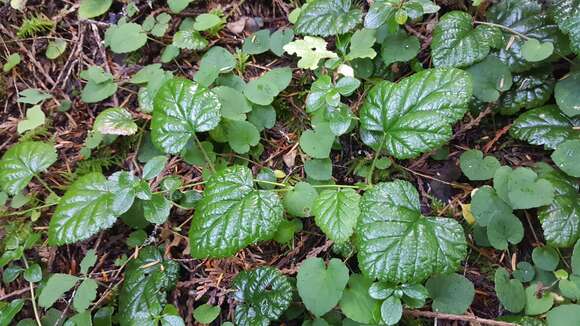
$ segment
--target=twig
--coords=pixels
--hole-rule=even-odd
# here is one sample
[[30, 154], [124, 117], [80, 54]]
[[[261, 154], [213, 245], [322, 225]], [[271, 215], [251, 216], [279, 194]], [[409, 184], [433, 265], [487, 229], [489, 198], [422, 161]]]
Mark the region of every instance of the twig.
[[478, 323], [486, 325], [501, 326], [517, 326], [517, 324], [507, 322], [491, 320], [482, 318], [476, 316], [462, 315], [457, 315], [434, 312], [429, 311], [415, 310], [405, 310], [404, 314], [410, 315], [416, 317], [423, 317], [436, 319], [453, 320], [472, 322]]
[[496, 133], [495, 137], [484, 146], [483, 151], [483, 152], [487, 154], [491, 149], [496, 142], [506, 133], [508, 132], [512, 125], [513, 124], [510, 124], [504, 127]]
[[0, 297], [0, 301], [4, 301], [9, 298], [20, 295], [29, 291], [30, 291], [30, 286], [24, 288], [16, 290], [17, 291], [12, 292]]

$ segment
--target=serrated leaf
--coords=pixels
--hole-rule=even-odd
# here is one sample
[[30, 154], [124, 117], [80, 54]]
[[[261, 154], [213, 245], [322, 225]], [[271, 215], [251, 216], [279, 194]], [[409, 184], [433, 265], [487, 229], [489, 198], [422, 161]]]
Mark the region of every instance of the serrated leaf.
[[35, 175], [45, 171], [57, 160], [57, 154], [53, 145], [41, 142], [33, 141], [25, 141], [27, 142], [18, 143], [10, 147], [4, 154], [0, 160], [0, 186], [2, 186], [2, 190], [11, 195], [15, 195], [25, 188]]
[[495, 102], [500, 97], [500, 93], [509, 90], [513, 84], [512, 75], [507, 65], [506, 65], [494, 56], [490, 55], [482, 61], [466, 69], [472, 77], [473, 85], [473, 92], [475, 97], [480, 100], [486, 102]]
[[566, 116], [554, 105], [549, 105], [530, 110], [519, 115], [514, 122], [510, 130], [510, 134], [515, 138], [526, 141], [531, 144], [538, 145], [542, 145], [547, 149], [554, 149], [567, 139], [580, 138], [580, 131], [575, 129], [576, 125], [576, 121], [570, 119]]
[[309, 258], [303, 262], [298, 271], [297, 278], [297, 284], [298, 292], [306, 308], [316, 316], [319, 317], [325, 314], [338, 304], [349, 279], [349, 271], [345, 264], [340, 260], [335, 258], [331, 259], [327, 267], [321, 258]]
[[175, 78], [166, 82], [159, 90], [155, 98], [151, 129], [152, 130], [151, 137], [154, 144], [167, 153], [177, 153], [183, 149], [189, 140], [195, 137], [195, 133], [207, 131], [211, 130], [217, 126], [220, 120], [221, 114], [221, 105], [216, 95], [211, 91], [201, 86], [195, 82], [179, 78]]
[[549, 3], [549, 4], [554, 20], [560, 28], [560, 30], [569, 36], [571, 48], [576, 54], [580, 54], [580, 2], [577, 0], [556, 0]]
[[551, 157], [555, 164], [563, 171], [567, 174], [574, 177], [580, 177], [580, 139], [576, 139], [574, 140], [567, 140], [560, 144], [552, 154]]
[[466, 150], [460, 157], [460, 167], [462, 171], [470, 180], [475, 181], [487, 180], [493, 178], [495, 172], [501, 165], [499, 161], [495, 157], [491, 156], [484, 157], [482, 152], [478, 150]]
[[472, 93], [471, 81], [469, 75], [461, 70], [436, 68], [422, 71], [404, 79], [395, 84], [387, 81], [381, 82], [371, 89], [361, 109], [360, 115], [361, 131], [361, 137], [364, 143], [376, 150], [381, 148], [386, 149], [388, 153], [399, 159], [413, 158], [421, 153], [437, 148], [451, 138], [451, 124], [462, 118], [467, 109], [467, 105]]
[[80, 177], [71, 184], [59, 202], [50, 222], [49, 229], [49, 243], [53, 245], [59, 245], [72, 243], [86, 239], [100, 231], [111, 227], [120, 215], [129, 210], [134, 200], [135, 192], [130, 185], [125, 185], [117, 180], [114, 175], [107, 180], [101, 173], [93, 172]]
[[362, 11], [357, 8], [352, 8], [352, 0], [314, 0], [309, 2], [302, 8], [294, 29], [301, 34], [321, 36], [339, 35], [351, 31], [362, 18]]
[[233, 283], [233, 287], [235, 291], [234, 297], [238, 302], [234, 316], [236, 324], [240, 326], [269, 325], [271, 321], [278, 319], [288, 307], [292, 299], [292, 287], [287, 278], [274, 268], [270, 267], [261, 267], [253, 270], [240, 272], [235, 278]]
[[348, 241], [353, 232], [358, 220], [360, 212], [359, 206], [360, 196], [357, 192], [352, 189], [346, 188], [335, 190], [326, 190], [320, 193], [314, 202], [313, 209], [313, 213], [316, 223], [329, 239], [338, 243]]
[[454, 271], [466, 254], [466, 243], [462, 227], [455, 220], [446, 218], [426, 217], [421, 215], [419, 196], [418, 192], [409, 182], [398, 180], [393, 182], [377, 184], [363, 195], [360, 205], [361, 209], [361, 216], [356, 230], [359, 265], [364, 274], [382, 281], [396, 284], [421, 282], [434, 273], [448, 273]]
[[306, 36], [301, 40], [295, 40], [283, 46], [283, 49], [290, 54], [296, 54], [300, 59], [297, 64], [299, 68], [314, 70], [318, 68], [319, 61], [326, 58], [330, 59], [334, 59], [338, 57], [336, 53], [327, 50], [327, 43], [324, 39], [316, 37]]
[[471, 304], [475, 295], [475, 291], [473, 283], [463, 276], [458, 274], [451, 274], [447, 275], [437, 275], [432, 277], [427, 281], [426, 286], [433, 301], [432, 307], [433, 311], [451, 314], [464, 314]]
[[[472, 25], [473, 18], [468, 13], [460, 11], [452, 11], [442, 16], [433, 33], [433, 39], [431, 45], [433, 63], [435, 67], [465, 67], [482, 60], [489, 54], [492, 43], [488, 38], [490, 26], [479, 25], [474, 29]], [[494, 27], [496, 30], [490, 33], [499, 34], [499, 29]]]
[[395, 8], [399, 7], [399, 2], [396, 0], [376, 0], [371, 3], [369, 10], [366, 15], [364, 21], [364, 27], [371, 29], [377, 29], [386, 22], [394, 18], [395, 12]]
[[568, 76], [558, 81], [555, 86], [555, 96], [556, 102], [561, 111], [565, 114], [570, 117], [576, 116], [580, 114], [580, 93], [577, 91], [580, 87], [580, 72], [575, 72], [577, 73], [572, 73]]
[[509, 311], [515, 313], [520, 312], [524, 308], [526, 301], [525, 292], [522, 283], [518, 280], [512, 279], [510, 280], [509, 274], [506, 269], [500, 267], [496, 271], [494, 280], [496, 293], [503, 306]]
[[131, 135], [137, 132], [138, 128], [132, 117], [131, 113], [125, 109], [120, 107], [116, 107], [107, 109], [100, 113], [95, 120], [93, 128], [104, 135], [110, 134], [111, 135]]
[[73, 288], [79, 279], [78, 277], [72, 275], [55, 273], [48, 279], [47, 283], [40, 294], [38, 299], [38, 303], [41, 307], [46, 308], [50, 307], [60, 298], [68, 291]]
[[145, 323], [145, 325], [154, 325], [153, 321], [161, 314], [167, 301], [166, 298], [166, 292], [174, 287], [178, 277], [179, 271], [179, 266], [176, 262], [165, 259], [157, 248], [153, 247], [145, 247], [140, 250], [138, 257], [128, 263], [124, 282], [119, 293], [119, 306], [118, 321], [121, 326], [130, 326], [139, 323]]
[[211, 257], [229, 257], [244, 247], [262, 240], [269, 239], [276, 231], [283, 219], [283, 207], [276, 193], [272, 191], [254, 189], [251, 171], [245, 167], [236, 165], [225, 169], [213, 175], [208, 181], [202, 198], [198, 203], [189, 233], [192, 257], [200, 258]]

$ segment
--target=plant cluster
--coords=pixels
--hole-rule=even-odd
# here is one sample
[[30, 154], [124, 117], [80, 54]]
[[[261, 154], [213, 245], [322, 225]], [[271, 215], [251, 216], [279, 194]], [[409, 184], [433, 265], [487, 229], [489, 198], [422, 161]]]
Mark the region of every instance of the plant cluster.
[[[556, 0], [544, 4], [535, 0], [472, 1], [461, 10], [428, 0], [373, 0], [367, 5], [351, 0], [310, 0], [294, 6], [285, 27], [254, 29], [236, 47], [220, 42], [243, 0], [227, 11], [222, 6], [193, 16], [186, 10], [197, 4], [190, 0], [169, 0], [147, 15], [144, 1], [82, 0], [71, 12], [84, 25], [103, 28], [102, 51], [120, 58], [126, 66], [142, 63], [129, 78], [122, 78], [105, 63], [92, 62], [79, 73], [73, 103], [52, 90], [31, 87], [18, 92], [16, 103], [26, 109], [14, 124], [18, 137], [0, 157], [0, 211], [3, 221], [0, 263], [4, 285], [25, 279], [30, 297], [0, 301], [0, 325], [185, 325], [184, 308], [169, 295], [185, 272], [182, 261], [172, 256], [170, 247], [156, 241], [161, 231], [187, 238], [187, 259], [203, 269], [203, 262], [232, 258], [252, 245], [294, 249], [296, 237], [307, 227], [324, 236], [333, 253], [323, 257], [314, 249], [291, 269], [252, 265], [228, 280], [228, 302], [196, 298], [192, 317], [200, 324], [259, 325], [295, 320], [304, 325], [396, 325], [430, 317], [478, 322], [483, 320], [467, 312], [476, 296], [476, 285], [464, 271], [482, 250], [513, 257], [485, 267], [502, 309], [495, 318], [508, 324], [562, 326], [580, 325], [580, 68], [580, 1]], [[426, 176], [408, 167], [409, 160], [452, 160], [449, 143], [459, 135], [458, 123], [465, 121], [473, 129], [491, 116], [511, 124], [486, 146], [461, 147], [457, 164], [463, 176], [450, 181], [427, 175], [428, 179], [460, 189], [460, 213], [447, 208], [453, 204], [427, 195], [424, 184], [414, 182], [413, 175]], [[62, 156], [52, 126], [54, 117], [76, 110], [77, 101], [98, 111], [80, 147], [76, 170], [66, 172], [67, 184], [57, 189], [50, 178]], [[36, 248], [69, 248], [86, 245], [78, 270], [51, 272], [29, 254]], [[112, 275], [99, 275], [106, 256], [92, 241], [120, 223], [132, 228], [122, 245], [128, 254], [116, 258]], [[16, 33], [20, 39], [45, 37], [58, 29], [58, 24], [44, 15], [26, 15], [27, 1], [9, 1], [13, 9], [26, 12]], [[268, 138], [289, 114], [301, 114], [297, 136], [283, 134], [292, 144], [292, 152], [277, 165], [272, 163], [274, 143]], [[540, 159], [516, 160], [488, 154], [501, 136], [530, 145]], [[65, 38], [48, 36], [43, 60], [59, 62], [75, 47]], [[6, 55], [3, 71], [8, 77], [28, 60], [15, 52]], [[161, 47], [155, 62], [139, 62], [139, 54], [152, 47]], [[175, 161], [194, 167], [195, 177], [176, 174]], [[360, 148], [346, 164], [346, 137]], [[136, 100], [119, 102], [117, 96], [129, 88]], [[104, 18], [113, 9], [120, 15], [112, 23]], [[121, 275], [120, 281], [106, 285], [102, 280]], [[173, 219], [176, 214], [189, 216], [182, 224]], [[248, 70], [258, 67], [259, 74], [248, 78]], [[33, 317], [21, 318], [29, 306]], [[428, 37], [414, 29], [418, 26], [427, 30]], [[49, 111], [46, 103], [59, 103]]]

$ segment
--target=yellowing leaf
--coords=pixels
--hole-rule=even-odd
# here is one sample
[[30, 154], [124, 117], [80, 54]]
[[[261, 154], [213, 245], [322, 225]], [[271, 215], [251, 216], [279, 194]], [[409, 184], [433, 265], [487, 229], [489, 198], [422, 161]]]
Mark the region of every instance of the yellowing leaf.
[[475, 219], [471, 211], [471, 204], [464, 204], [460, 203], [460, 205], [462, 209], [462, 214], [465, 220], [471, 225], [472, 225], [475, 223]]
[[298, 63], [298, 67], [313, 70], [317, 69], [320, 60], [326, 58], [338, 58], [337, 54], [326, 49], [327, 43], [324, 39], [316, 37], [305, 36], [303, 40], [297, 40], [289, 43], [282, 48], [290, 54], [295, 54], [301, 58]]

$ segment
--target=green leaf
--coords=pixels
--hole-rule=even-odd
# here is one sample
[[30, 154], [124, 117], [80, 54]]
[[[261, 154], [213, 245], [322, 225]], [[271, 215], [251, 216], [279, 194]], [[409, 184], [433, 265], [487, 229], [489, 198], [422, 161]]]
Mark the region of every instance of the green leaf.
[[388, 325], [396, 325], [400, 320], [402, 316], [403, 311], [403, 307], [400, 298], [394, 295], [391, 295], [383, 301], [380, 309], [382, 318], [384, 322]]
[[352, 0], [312, 0], [305, 5], [302, 9], [295, 25], [295, 29], [298, 33], [303, 34], [321, 36], [340, 35], [348, 32], [352, 30], [362, 18], [362, 11], [357, 8], [352, 8]]
[[167, 219], [169, 215], [172, 206], [172, 202], [165, 198], [164, 194], [153, 194], [151, 199], [143, 202], [143, 208], [144, 218], [148, 221], [155, 224], [163, 224]]
[[482, 25], [473, 28], [472, 23], [473, 18], [468, 13], [460, 11], [451, 11], [442, 16], [433, 33], [433, 39], [431, 45], [433, 63], [435, 67], [464, 67], [469, 66], [484, 59], [489, 53], [493, 42], [488, 39], [489, 34], [495, 35], [500, 33], [499, 28]]
[[577, 213], [580, 212], [580, 196], [578, 193], [578, 185], [576, 180], [567, 177], [559, 172], [550, 168], [545, 172], [541, 173], [541, 177], [549, 181], [554, 187], [556, 191], [553, 203], [549, 206], [541, 207], [538, 211], [538, 217], [542, 225], [544, 232], [544, 237], [550, 245], [561, 247], [570, 247], [574, 245], [580, 236], [580, 215]]
[[23, 307], [25, 302], [23, 299], [16, 299], [8, 303], [0, 301], [0, 326], [8, 326], [13, 320]]
[[371, 285], [372, 281], [359, 274], [352, 274], [349, 279], [348, 284], [339, 303], [341, 310], [345, 316], [361, 324], [374, 324], [375, 319], [380, 308], [380, 302], [370, 296], [368, 292]]
[[166, 305], [161, 316], [160, 322], [161, 326], [185, 326], [185, 323], [179, 314], [179, 313], [178, 309], [174, 306], [170, 304]]
[[554, 198], [554, 188], [550, 182], [544, 179], [538, 177], [534, 171], [528, 168], [520, 167], [513, 170], [508, 167], [502, 167], [496, 171], [494, 178], [494, 187], [501, 198], [511, 204], [512, 209], [525, 209], [543, 206], [551, 204]]
[[244, 40], [242, 48], [242, 51], [246, 53], [251, 55], [255, 55], [260, 54], [266, 52], [270, 49], [270, 32], [267, 28], [254, 33], [246, 38]]
[[307, 217], [312, 216], [312, 212], [314, 203], [318, 196], [317, 192], [309, 183], [303, 182], [298, 182], [291, 190], [286, 193], [283, 200], [284, 207], [289, 215], [300, 217]]
[[313, 70], [318, 69], [319, 61], [326, 58], [331, 59], [339, 58], [336, 53], [327, 50], [327, 43], [324, 39], [316, 37], [306, 36], [301, 40], [295, 40], [283, 46], [283, 49], [290, 54], [296, 54], [300, 59], [296, 65], [300, 68]]
[[520, 220], [514, 214], [508, 214], [504, 215], [501, 215], [494, 219], [494, 222], [487, 227], [487, 236], [490, 243], [493, 247], [499, 250], [504, 250], [508, 249], [508, 243], [517, 244], [522, 241], [524, 234], [524, 229]]
[[513, 279], [510, 280], [509, 274], [506, 269], [500, 267], [496, 270], [494, 279], [495, 285], [495, 290], [499, 300], [508, 311], [515, 313], [519, 312], [524, 309], [526, 302], [526, 295], [522, 284], [519, 280]]
[[97, 260], [97, 256], [94, 249], [90, 249], [85, 255], [80, 264], [80, 270], [81, 274], [87, 274], [90, 268], [94, 266]]
[[389, 65], [396, 62], [406, 62], [416, 57], [420, 50], [420, 44], [419, 39], [415, 36], [410, 36], [402, 30], [398, 30], [397, 32], [388, 34], [383, 40], [381, 48], [381, 56], [385, 65]]
[[235, 291], [234, 298], [238, 303], [236, 307], [234, 317], [236, 325], [242, 326], [259, 325], [268, 325], [270, 321], [278, 319], [291, 303], [292, 297], [292, 287], [288, 279], [276, 269], [272, 267], [260, 267], [253, 270], [240, 272], [235, 278], [232, 286]]
[[123, 179], [118, 175], [113, 175], [107, 180], [101, 173], [93, 172], [80, 177], [71, 184], [59, 202], [50, 222], [49, 229], [49, 242], [52, 246], [72, 243], [86, 239], [100, 231], [111, 227], [116, 221], [118, 217], [130, 208], [134, 200], [135, 192], [132, 185], [127, 185], [115, 178]]
[[[489, 8], [486, 13], [487, 21], [494, 23], [499, 24], [526, 36], [537, 40], [541, 43], [549, 42], [553, 44], [556, 52], [561, 52], [566, 46], [566, 42], [558, 29], [557, 25], [553, 23], [542, 9], [541, 4], [535, 0], [508, 0], [499, 2]], [[537, 64], [524, 59], [522, 47], [527, 40], [521, 37], [516, 36], [506, 30], [502, 30], [504, 38], [509, 45], [500, 47], [497, 54], [499, 59], [510, 66], [511, 72], [520, 72], [528, 70]]]
[[148, 16], [145, 20], [142, 25], [143, 29], [144, 30], [157, 37], [163, 37], [169, 27], [169, 23], [171, 20], [171, 16], [164, 12], [156, 16], [152, 14]]
[[92, 279], [88, 278], [82, 281], [75, 293], [73, 300], [73, 306], [77, 312], [83, 312], [87, 310], [93, 300], [96, 298], [98, 285], [96, 281]]
[[113, 80], [113, 76], [109, 73], [104, 71], [102, 67], [92, 66], [79, 74], [81, 78], [87, 81], [81, 93], [81, 98], [84, 103], [95, 103], [103, 100], [113, 95], [117, 90], [117, 84]]
[[206, 31], [216, 27], [222, 24], [223, 23], [222, 18], [214, 14], [208, 13], [203, 13], [195, 18], [195, 23], [194, 21], [193, 28], [197, 31]]
[[291, 244], [295, 234], [303, 229], [303, 223], [298, 219], [291, 220], [284, 220], [280, 225], [272, 239], [281, 244], [286, 245]]
[[332, 177], [332, 161], [328, 158], [323, 159], [311, 159], [304, 162], [304, 170], [307, 176], [313, 180], [324, 181], [330, 180]]
[[44, 101], [44, 100], [51, 99], [52, 95], [48, 94], [41, 90], [33, 88], [29, 88], [19, 93], [19, 96], [17, 102], [22, 103], [34, 105], [38, 104]]
[[500, 198], [494, 189], [488, 186], [483, 186], [475, 191], [472, 196], [471, 206], [471, 210], [478, 224], [482, 226], [487, 226], [493, 223], [495, 219], [499, 219], [503, 216], [512, 214], [512, 207], [501, 198]]
[[47, 308], [51, 307], [52, 305], [68, 291], [75, 286], [75, 284], [79, 281], [78, 277], [72, 275], [55, 273], [51, 275], [41, 293], [38, 298], [38, 303], [40, 307]]
[[309, 258], [304, 261], [298, 270], [297, 279], [297, 284], [298, 292], [306, 308], [316, 316], [319, 317], [325, 314], [338, 304], [349, 279], [349, 271], [345, 264], [339, 259], [331, 259], [327, 267], [321, 258]]
[[6, 59], [6, 61], [3, 66], [3, 72], [6, 73], [10, 72], [11, 70], [19, 64], [21, 63], [21, 56], [17, 53], [11, 53]]
[[26, 131], [33, 130], [38, 127], [44, 125], [46, 116], [42, 110], [40, 105], [36, 105], [26, 111], [26, 118], [18, 122], [17, 129], [17, 133], [22, 134], [26, 132]]
[[45, 54], [48, 59], [53, 60], [57, 58], [65, 52], [67, 47], [67, 41], [63, 39], [57, 39], [49, 42], [47, 46]]
[[271, 106], [260, 106], [256, 105], [252, 107], [252, 111], [248, 114], [247, 118], [249, 122], [251, 122], [260, 132], [264, 129], [268, 129], [273, 128], [276, 122], [276, 113], [275, 109]]
[[576, 275], [580, 276], [580, 241], [577, 241], [575, 247], [574, 245], [573, 253], [571, 259], [572, 272]]
[[81, 0], [79, 9], [78, 14], [80, 18], [87, 19], [93, 18], [101, 15], [107, 12], [111, 6], [113, 1], [111, 0]]
[[554, 248], [547, 246], [542, 247], [533, 248], [532, 257], [534, 263], [537, 267], [546, 271], [555, 271], [558, 265], [560, 258], [559, 260], [558, 252]]
[[193, 316], [195, 320], [199, 323], [204, 324], [209, 324], [215, 320], [219, 315], [221, 311], [220, 307], [211, 305], [206, 303], [199, 306], [193, 311]]
[[329, 190], [322, 191], [314, 202], [313, 209], [313, 213], [316, 223], [329, 239], [338, 243], [348, 241], [353, 232], [358, 220], [360, 213], [359, 204], [360, 196], [355, 190], [348, 188], [343, 189]]
[[533, 280], [535, 275], [535, 269], [533, 265], [527, 262], [519, 262], [517, 265], [517, 269], [513, 271], [512, 275], [516, 279], [517, 279], [522, 282], [529, 282]]
[[530, 316], [543, 314], [549, 310], [553, 306], [554, 302], [554, 298], [551, 293], [547, 292], [538, 292], [538, 285], [534, 284], [525, 289], [525, 293], [526, 297], [525, 314]]
[[251, 112], [252, 108], [242, 93], [242, 92], [230, 87], [226, 86], [221, 86], [211, 89], [217, 96], [222, 106], [221, 111], [223, 117], [232, 120], [246, 120], [246, 113]]
[[568, 34], [570, 41], [571, 50], [577, 54], [580, 54], [580, 3], [576, 0], [556, 0], [549, 3], [553, 19], [558, 25], [563, 33]]
[[552, 55], [554, 51], [554, 47], [553, 43], [549, 42], [541, 43], [536, 39], [530, 38], [524, 42], [521, 48], [521, 53], [523, 58], [530, 62], [537, 62], [542, 61], [546, 59]]
[[283, 207], [276, 193], [272, 191], [254, 189], [251, 171], [245, 167], [236, 165], [225, 169], [213, 175], [208, 181], [202, 198], [198, 203], [189, 233], [191, 248], [191, 256], [196, 258], [215, 257], [229, 257], [244, 247], [262, 240], [270, 239], [283, 220]]
[[369, 10], [366, 15], [364, 21], [364, 28], [376, 29], [391, 19], [394, 18], [395, 10], [399, 5], [399, 2], [396, 0], [376, 0], [371, 3]]
[[565, 78], [558, 81], [555, 86], [555, 96], [556, 102], [561, 111], [565, 114], [570, 117], [576, 116], [580, 114], [580, 95], [578, 91], [580, 84], [580, 73], [576, 72], [577, 73], [572, 73]]
[[[395, 84], [387, 81], [380, 82], [370, 90], [360, 111], [361, 137], [364, 143], [376, 150], [384, 148], [392, 155], [399, 159], [404, 159], [414, 157], [422, 153], [439, 147], [451, 138], [451, 124], [462, 118], [467, 109], [467, 104], [471, 97], [472, 89], [469, 75], [464, 71], [453, 69], [428, 69], [406, 78]], [[412, 92], [412, 90], [422, 90], [419, 92]]]
[[[187, 164], [193, 165], [204, 166], [208, 164], [199, 144], [192, 140], [190, 140], [187, 145], [182, 151], [180, 155], [184, 160]], [[211, 162], [214, 162], [216, 159], [216, 154], [214, 150], [213, 144], [209, 141], [204, 141], [200, 143], [203, 149]]]
[[217, 126], [220, 120], [221, 114], [221, 105], [216, 95], [211, 91], [199, 85], [195, 82], [180, 78], [175, 78], [166, 82], [159, 90], [155, 98], [153, 115], [151, 126], [152, 131], [151, 136], [154, 144], [167, 153], [177, 153], [185, 147], [188, 141], [194, 137], [196, 132], [202, 132], [211, 130]]
[[556, 150], [552, 153], [551, 157], [555, 164], [563, 171], [567, 174], [574, 177], [580, 177], [580, 164], [577, 163], [580, 161], [580, 138], [575, 140], [567, 140], [557, 146]]
[[547, 314], [547, 326], [574, 326], [580, 324], [580, 305], [574, 304], [565, 304], [557, 307], [551, 310]]
[[547, 149], [555, 149], [567, 139], [580, 138], [580, 131], [576, 130], [575, 121], [571, 120], [566, 116], [554, 105], [549, 105], [530, 110], [519, 115], [514, 122], [510, 130], [510, 134], [515, 138], [526, 141], [531, 144], [536, 145], [543, 145]]
[[138, 128], [132, 117], [131, 113], [125, 109], [120, 107], [116, 107], [114, 108], [110, 108], [103, 111], [96, 117], [93, 128], [104, 135], [131, 135], [137, 132]]
[[205, 53], [199, 62], [199, 69], [193, 79], [205, 87], [209, 87], [221, 73], [231, 72], [236, 65], [236, 61], [232, 54], [227, 50], [218, 46], [214, 46]]
[[500, 92], [504, 92], [510, 89], [512, 85], [512, 75], [507, 65], [506, 65], [494, 56], [490, 55], [482, 61], [466, 69], [471, 75], [473, 83], [473, 92], [475, 97], [480, 100], [486, 102], [494, 102], [500, 98]]
[[192, 50], [196, 51], [201, 50], [207, 47], [209, 43], [198, 31], [181, 30], [175, 33], [173, 39], [172, 45], [180, 49], [185, 49]]
[[375, 35], [377, 31], [370, 29], [360, 29], [355, 32], [352, 36], [350, 41], [349, 52], [345, 59], [352, 60], [358, 58], [368, 58], [373, 59], [377, 54], [373, 47], [376, 40]]
[[473, 283], [462, 275], [456, 274], [450, 274], [446, 275], [437, 275], [432, 277], [427, 281], [426, 286], [429, 291], [430, 296], [433, 300], [432, 307], [433, 311], [451, 314], [461, 315], [465, 313], [473, 301], [475, 291]]
[[294, 30], [287, 28], [289, 29], [279, 29], [272, 33], [270, 37], [270, 51], [276, 55], [280, 57], [284, 54], [284, 46], [289, 43], [294, 39]]
[[57, 154], [53, 145], [41, 142], [31, 141], [18, 143], [9, 148], [4, 154], [0, 160], [0, 183], [2, 190], [11, 195], [15, 195], [25, 188], [35, 175], [45, 171], [57, 160]]
[[372, 278], [377, 278], [381, 281], [393, 283], [413, 283], [420, 282], [434, 273], [448, 273], [455, 270], [465, 255], [467, 247], [462, 227], [454, 219], [431, 217], [425, 217], [421, 215], [419, 196], [418, 192], [409, 182], [398, 180], [393, 182], [377, 184], [363, 195], [360, 205], [361, 209], [361, 215], [356, 231], [359, 266], [364, 274]]
[[105, 35], [105, 42], [114, 53], [120, 54], [132, 52], [137, 50], [144, 46], [147, 42], [147, 34], [143, 29], [141, 25], [134, 23], [126, 23], [121, 25], [114, 25], [110, 26]]
[[314, 158], [324, 159], [329, 157], [330, 152], [336, 136], [332, 133], [328, 124], [321, 124], [313, 130], [307, 130], [303, 132], [300, 138], [300, 146], [303, 151], [310, 156]]
[[253, 124], [247, 121], [237, 121], [228, 121], [225, 125], [226, 134], [229, 146], [237, 153], [240, 154], [244, 154], [250, 151], [250, 147], [258, 145], [260, 138], [260, 133]]
[[164, 169], [166, 164], [167, 164], [168, 158], [167, 156], [159, 155], [161, 156], [156, 156], [152, 158], [147, 162], [143, 168], [143, 178], [146, 180], [150, 180], [158, 176]]
[[462, 171], [470, 180], [475, 181], [487, 180], [493, 178], [495, 172], [501, 165], [499, 161], [495, 157], [491, 156], [486, 156], [484, 159], [482, 151], [477, 150], [466, 150], [460, 157], [460, 166]]
[[32, 264], [24, 271], [23, 276], [25, 280], [32, 283], [36, 283], [41, 281], [42, 279], [42, 270], [39, 264], [35, 263], [33, 264]]
[[168, 0], [167, 3], [171, 11], [175, 13], [178, 13], [184, 10], [193, 0]]
[[157, 248], [153, 247], [144, 247], [139, 252], [139, 256], [128, 263], [123, 285], [120, 290], [118, 301], [119, 306], [118, 313], [118, 321], [121, 326], [130, 326], [145, 322], [145, 325], [155, 325], [153, 322], [162, 312], [166, 303], [166, 291], [171, 290], [175, 285], [178, 278], [179, 270], [179, 264], [173, 261], [165, 259]]
[[275, 68], [267, 72], [258, 78], [250, 81], [247, 85], [243, 92], [249, 101], [259, 105], [270, 105], [276, 96], [288, 86], [292, 78], [292, 72], [290, 68], [286, 67], [284, 68]]

